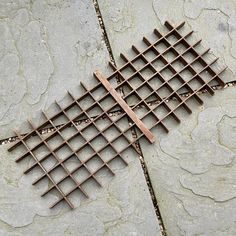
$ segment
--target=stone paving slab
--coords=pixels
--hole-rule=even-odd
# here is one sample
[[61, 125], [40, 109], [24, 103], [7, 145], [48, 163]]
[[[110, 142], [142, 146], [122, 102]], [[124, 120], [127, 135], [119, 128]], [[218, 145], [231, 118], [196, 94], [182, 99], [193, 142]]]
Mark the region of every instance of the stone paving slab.
[[32, 1], [28, 0], [20, 1], [13, 1], [8, 0], [0, 2], [0, 84], [0, 140], [14, 135], [11, 130], [13, 128], [19, 129], [23, 133], [27, 132], [28, 128], [25, 122], [28, 117], [32, 117], [39, 122], [38, 111], [42, 109], [46, 110], [55, 99], [60, 99], [66, 94], [66, 90], [71, 90], [80, 83], [78, 81], [86, 81], [88, 85], [92, 78], [92, 72], [97, 68], [103, 68], [107, 65], [108, 53], [102, 38], [101, 32], [92, 1], [88, 1], [84, 0], [80, 1], [44, 1], [40, 0]]
[[105, 170], [97, 176], [104, 187], [100, 188], [94, 183], [89, 184], [85, 191], [89, 193], [90, 199], [85, 199], [79, 194], [73, 197], [73, 202], [77, 208], [70, 210], [65, 203], [62, 203], [55, 208], [49, 209], [50, 204], [59, 197], [52, 192], [41, 199], [40, 194], [47, 189], [48, 182], [44, 181], [35, 186], [31, 185], [32, 181], [37, 178], [39, 173], [36, 169], [29, 174], [23, 176], [22, 172], [31, 164], [30, 161], [26, 160], [17, 164], [13, 160], [23, 152], [20, 147], [18, 151], [9, 154], [6, 149], [10, 145], [2, 145], [0, 148], [0, 184], [1, 188], [0, 195], [0, 235], [73, 235], [158, 235], [160, 230], [152, 203], [139, 160], [135, 157], [133, 153], [127, 153], [125, 156], [129, 164], [128, 168], [121, 162], [113, 163], [113, 169], [117, 176], [113, 177]]
[[[204, 106], [200, 107], [193, 103], [193, 114], [189, 116], [183, 112], [180, 116], [182, 123], [176, 127], [173, 122], [169, 122], [172, 126], [170, 134], [166, 134], [160, 129], [154, 131], [157, 140], [154, 146], [145, 141], [141, 141], [141, 147], [163, 220], [168, 235], [236, 235], [235, 223], [236, 195], [235, 159], [236, 155], [235, 134], [236, 118], [236, 88], [232, 87], [221, 91], [216, 91], [216, 96], [202, 95], [205, 102]], [[213, 53], [223, 59], [219, 63], [219, 67], [226, 64], [229, 68], [222, 78], [226, 82], [235, 80], [236, 69], [235, 64], [235, 8], [235, 1], [185, 1], [181, 0], [173, 1], [163, 1], [159, 0], [147, 1], [127, 1], [121, 0], [113, 2], [105, 0], [98, 0], [103, 19], [116, 62], [120, 64], [119, 52], [129, 55], [130, 46], [134, 44], [139, 47], [142, 36], [150, 34], [154, 28], [164, 29], [163, 25], [166, 20], [177, 24], [183, 21], [187, 22], [188, 27], [193, 29], [197, 38], [202, 38], [203, 46], [211, 48]]]
[[[92, 72], [98, 68], [105, 72], [109, 56], [103, 40], [94, 7], [91, 1], [43, 1], [39, 0], [33, 1], [7, 1], [0, 3], [0, 27], [1, 31], [0, 38], [1, 43], [0, 50], [1, 59], [0, 64], [0, 76], [2, 82], [0, 88], [0, 113], [0, 140], [13, 135], [10, 129], [15, 128], [24, 133], [30, 130], [25, 121], [28, 117], [32, 118], [35, 125], [41, 122], [43, 117], [39, 115], [41, 109], [48, 110], [50, 115], [56, 112], [55, 107], [50, 105], [55, 99], [59, 100], [65, 95], [68, 88], [76, 96], [80, 96], [82, 92], [77, 86], [81, 80], [89, 87], [93, 85]], [[80, 195], [73, 199], [76, 209], [71, 211], [65, 204], [61, 204], [49, 211], [50, 204], [60, 197], [54, 192], [41, 199], [40, 194], [48, 188], [49, 183], [44, 181], [36, 186], [31, 185], [32, 181], [39, 175], [39, 170], [34, 171], [26, 176], [21, 173], [32, 163], [26, 160], [17, 165], [14, 161], [24, 151], [20, 149], [12, 154], [7, 151], [8, 145], [1, 145], [0, 150], [0, 235], [116, 235], [160, 235], [160, 230], [155, 212], [139, 160], [134, 153], [130, 153], [125, 156], [130, 165], [126, 168], [118, 163], [114, 164], [116, 176], [113, 178], [105, 171], [100, 174], [104, 188], [99, 188], [93, 184], [89, 185], [87, 190], [91, 198], [87, 200]]]
[[205, 102], [204, 107], [195, 107], [193, 114], [189, 116], [185, 114], [182, 115], [182, 124], [172, 129], [169, 134], [162, 133], [161, 130], [154, 131], [157, 141], [153, 146], [144, 141], [141, 142], [141, 146], [155, 193], [158, 201], [161, 213], [168, 235], [235, 235], [236, 231], [235, 221], [236, 217], [236, 164], [235, 160], [236, 156], [236, 88], [232, 87], [221, 91], [217, 91], [215, 97], [210, 97], [206, 95], [202, 96]]
[[235, 42], [236, 38], [234, 26], [236, 24], [235, 1], [231, 0], [225, 2], [210, 0], [192, 1], [176, 0], [172, 1], [152, 0], [143, 1], [141, 0], [133, 0], [129, 1], [121, 0], [116, 1], [102, 0], [98, 0], [106, 30], [112, 50], [114, 56], [118, 65], [122, 62], [119, 56], [121, 52], [128, 56], [131, 51], [131, 44], [141, 48], [142, 43], [141, 41], [143, 36], [147, 36], [151, 37], [154, 28], [160, 29], [160, 31], [165, 29], [163, 26], [165, 21], [167, 20], [176, 25], [183, 21], [187, 22], [186, 27], [195, 31], [194, 37], [198, 38], [202, 38], [202, 45], [206, 48], [210, 47], [214, 55], [221, 58], [217, 66], [221, 68], [226, 64], [229, 68], [224, 74], [224, 81], [226, 82], [235, 80], [234, 74], [236, 73], [236, 69], [235, 65], [236, 59], [234, 55], [236, 50]]

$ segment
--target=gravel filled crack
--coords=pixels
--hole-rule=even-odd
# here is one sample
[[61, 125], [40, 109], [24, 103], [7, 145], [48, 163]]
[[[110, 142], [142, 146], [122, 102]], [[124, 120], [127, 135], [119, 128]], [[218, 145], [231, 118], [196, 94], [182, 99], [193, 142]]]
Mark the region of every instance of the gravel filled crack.
[[[8, 138], [0, 140], [0, 145], [2, 145], [14, 142], [19, 139], [15, 136], [13, 136]], [[117, 111], [108, 112], [109, 116], [116, 116], [122, 114], [122, 111], [120, 110], [115, 110]], [[75, 123], [77, 125], [84, 124], [89, 122], [89, 119], [82, 119], [80, 120], [76, 120]], [[54, 129], [52, 128], [46, 128], [48, 129], [44, 129], [40, 130], [41, 134], [44, 134], [49, 133], [54, 131]], [[224, 88], [232, 87], [236, 86], [236, 79], [235, 81], [229, 82], [227, 82], [225, 87]], [[151, 106], [161, 101], [155, 100], [152, 101], [148, 102], [147, 104]], [[186, 97], [192, 94], [190, 93], [184, 93], [179, 95], [182, 97]], [[212, 89], [214, 90], [218, 90], [223, 89], [219, 86], [213, 86]], [[204, 91], [200, 91], [199, 94], [203, 94], [207, 92], [207, 90], [202, 90]], [[137, 109], [141, 109], [143, 107], [141, 106], [137, 106]], [[57, 126], [57, 128], [58, 128], [65, 124], [60, 124], [62, 125]], [[91, 118], [94, 119], [98, 116], [95, 116]], [[27, 133], [23, 134], [20, 134], [23, 136], [27, 134]], [[175, 97], [170, 98], [174, 100], [175, 100]], [[104, 117], [100, 119], [108, 119]], [[167, 101], [166, 101], [167, 103], [169, 102]], [[132, 106], [131, 107], [132, 109]]]
[[[163, 236], [167, 236], [167, 235], [163, 221], [161, 215], [157, 201], [157, 199], [154, 192], [148, 171], [148, 169], [145, 162], [139, 142], [137, 142], [135, 143], [137, 150], [138, 150], [140, 154], [139, 158], [144, 175], [149, 191], [152, 201], [155, 211], [159, 225], [161, 232], [161, 233]], [[137, 138], [137, 134], [134, 128], [132, 131], [133, 138]]]
[[[145, 164], [144, 158], [142, 154], [140, 146], [138, 142], [135, 143], [137, 144], [135, 144], [140, 153], [140, 160], [141, 166], [143, 170], [144, 175], [150, 194], [154, 207], [155, 211], [158, 221], [161, 231], [162, 235], [165, 236], [166, 236], [166, 232], [165, 229], [161, 216], [157, 202], [152, 186], [148, 172], [148, 171]], [[102, 17], [97, 0], [93, 0], [94, 5], [95, 9], [99, 22], [100, 26], [103, 36], [109, 55], [111, 62], [116, 66], [115, 60], [113, 55], [111, 47], [106, 31], [104, 23]], [[135, 139], [137, 136], [135, 129], [131, 129], [132, 134]], [[122, 97], [124, 94], [124, 90], [123, 92], [122, 87], [119, 91]], [[154, 104], [159, 101], [153, 101], [149, 103], [151, 104], [150, 105]], [[120, 82], [118, 78], [117, 79], [118, 84]], [[143, 107], [141, 106], [137, 107], [139, 108], [139, 109]], [[118, 115], [115, 113], [111, 115]]]
[[111, 62], [116, 66], [116, 65], [113, 54], [111, 48], [111, 47], [106, 31], [104, 23], [102, 17], [99, 7], [97, 0], [93, 0], [94, 7], [96, 12], [96, 14], [98, 18], [99, 23], [101, 31], [102, 31], [103, 38], [105, 42], [105, 44], [107, 48]]

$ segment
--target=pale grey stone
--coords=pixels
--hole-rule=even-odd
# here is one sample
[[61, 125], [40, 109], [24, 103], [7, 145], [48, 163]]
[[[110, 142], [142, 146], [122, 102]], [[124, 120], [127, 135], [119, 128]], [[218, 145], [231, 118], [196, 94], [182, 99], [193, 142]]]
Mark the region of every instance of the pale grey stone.
[[235, 80], [234, 73], [236, 73], [235, 64], [235, 45], [234, 40], [236, 39], [234, 26], [235, 24], [235, 1], [231, 0], [226, 2], [210, 0], [204, 1], [191, 1], [177, 0], [173, 1], [151, 0], [144, 1], [138, 0], [127, 1], [123, 0], [114, 1], [104, 0], [98, 0], [103, 19], [115, 59], [118, 65], [122, 63], [119, 57], [120, 51], [126, 55], [131, 55], [131, 45], [135, 45], [142, 50], [142, 45], [141, 41], [143, 36], [147, 36], [152, 39], [151, 34], [154, 28], [158, 29], [165, 32], [163, 25], [165, 21], [170, 21], [173, 25], [177, 25], [183, 21], [187, 22], [186, 27], [195, 31], [194, 38], [198, 39], [202, 37], [202, 44], [204, 48], [211, 47], [211, 57], [217, 56], [221, 58], [216, 66], [219, 70], [226, 65], [229, 67], [222, 77], [225, 82]]
[[[165, 134], [161, 128], [153, 131], [156, 137], [156, 143], [152, 146], [146, 140], [141, 140], [141, 147], [164, 223], [168, 235], [235, 235], [236, 184], [235, 167], [236, 148], [235, 141], [236, 91], [234, 87], [217, 92], [213, 98], [208, 95], [202, 95], [205, 102], [205, 106], [197, 106], [193, 104], [193, 114], [189, 116], [184, 112], [178, 112], [183, 124], [177, 125], [169, 122], [172, 126], [169, 134]], [[225, 82], [235, 80], [235, 47], [234, 42], [235, 38], [235, 1], [222, 2], [218, 1], [163, 1], [159, 0], [147, 1], [125, 1], [121, 0], [113, 2], [103, 0], [99, 0], [100, 8], [116, 61], [121, 64], [119, 53], [122, 52], [127, 55], [132, 55], [130, 48], [133, 43], [142, 49], [141, 40], [142, 36], [152, 32], [155, 27], [164, 31], [163, 23], [167, 20], [175, 25], [183, 21], [187, 22], [186, 28], [192, 28], [195, 32], [195, 38], [203, 38], [202, 46], [212, 48], [210, 57], [219, 56], [221, 59], [217, 65], [218, 70], [225, 65], [229, 67], [222, 77]]]
[[236, 229], [234, 224], [236, 217], [235, 211], [236, 205], [236, 165], [235, 161], [236, 155], [235, 133], [236, 121], [236, 89], [233, 87], [217, 91], [214, 97], [203, 95], [204, 105], [200, 107], [193, 104], [193, 113], [189, 116], [183, 112], [181, 116], [182, 123], [172, 128], [169, 134], [165, 134], [158, 130], [153, 131], [157, 139], [155, 144], [152, 146], [145, 141], [141, 142], [141, 146], [160, 209], [165, 226], [169, 235], [233, 235]]
[[62, 99], [65, 95], [67, 90], [77, 90], [80, 81], [86, 81], [89, 87], [92, 82], [92, 72], [98, 68], [104, 70], [108, 60], [109, 56], [103, 40], [94, 7], [91, 1], [77, 1], [73, 0], [63, 1], [45, 1], [40, 0], [32, 1], [28, 0], [22, 1], [9, 1], [7, 0], [0, 3], [0, 93], [0, 140], [13, 135], [12, 128], [17, 129], [24, 133], [30, 129], [25, 122], [27, 118], [32, 117], [38, 122], [42, 121], [42, 117], [38, 116], [41, 109], [46, 110], [56, 100]]
[[[17, 165], [14, 160], [16, 159], [16, 153], [10, 155], [6, 148], [10, 146], [8, 145], [0, 147], [0, 151], [1, 155], [0, 160], [1, 165], [0, 170], [0, 184], [1, 188], [0, 199], [0, 222], [11, 226], [12, 227], [22, 227], [31, 224], [36, 214], [43, 216], [51, 215], [55, 215], [59, 213], [58, 209], [51, 211], [44, 206], [48, 204], [47, 198], [44, 200], [40, 198], [40, 191], [46, 191], [47, 187], [47, 183], [40, 188], [32, 186], [32, 178], [35, 174], [31, 174], [27, 177], [23, 175], [23, 170], [28, 166], [28, 161], [25, 161]], [[18, 150], [18, 156], [22, 153], [23, 149]], [[40, 173], [36, 171], [36, 177]], [[56, 197], [50, 196], [55, 200], [56, 200]], [[0, 227], [2, 230], [4, 228]]]
[[[87, 199], [78, 194], [70, 198], [76, 207], [74, 210], [70, 210], [65, 202], [52, 209], [49, 209], [50, 204], [57, 200], [59, 196], [53, 192], [42, 198], [39, 196], [50, 186], [47, 181], [43, 181], [35, 186], [31, 185], [32, 181], [40, 175], [40, 171], [36, 169], [25, 176], [22, 174], [25, 169], [34, 163], [26, 159], [18, 164], [13, 161], [25, 152], [22, 147], [10, 153], [6, 149], [11, 145], [2, 145], [0, 148], [0, 185], [1, 189], [0, 194], [0, 235], [104, 235], [158, 235], [160, 231], [155, 212], [142, 170], [139, 160], [133, 152], [126, 152], [124, 157], [129, 163], [127, 168], [122, 162], [116, 161], [111, 165], [116, 174], [114, 178], [106, 169], [97, 175], [98, 180], [103, 184], [103, 188], [99, 188], [95, 183], [91, 182], [83, 187], [88, 194], [91, 198]], [[28, 145], [35, 145], [34, 141]]]
[[120, 0], [116, 1], [102, 0], [98, 1], [102, 16], [114, 56], [117, 63], [120, 64], [121, 60], [119, 57], [120, 53], [126, 53], [131, 51], [130, 49], [132, 44], [138, 44], [142, 40], [142, 36], [152, 33], [153, 29], [161, 25], [153, 10], [152, 1], [148, 0], [149, 1], [128, 1]]

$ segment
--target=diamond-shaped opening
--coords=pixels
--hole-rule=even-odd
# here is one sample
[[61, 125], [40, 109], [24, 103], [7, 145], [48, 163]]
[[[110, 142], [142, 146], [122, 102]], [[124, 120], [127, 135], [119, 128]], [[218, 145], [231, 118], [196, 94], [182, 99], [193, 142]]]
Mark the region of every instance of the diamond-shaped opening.
[[163, 103], [159, 105], [153, 110], [153, 111], [159, 119], [162, 119], [167, 116], [170, 111], [164, 106], [164, 103]]
[[121, 115], [114, 117], [112, 117], [114, 121], [114, 122], [119, 128], [122, 132], [126, 131], [129, 127], [129, 125], [128, 120], [126, 116], [121, 118]]
[[174, 45], [179, 39], [173, 34], [170, 35], [166, 37], [168, 38], [166, 38], [168, 42], [172, 45]]
[[171, 80], [170, 79], [176, 74], [172, 72], [172, 70], [167, 67], [167, 68], [162, 71], [161, 73], [162, 77], [166, 80], [165, 81]]
[[158, 75], [156, 75], [153, 77], [148, 81], [151, 86], [154, 90], [157, 90], [163, 83], [163, 82], [160, 76]]
[[81, 162], [83, 162], [87, 160], [88, 159], [93, 158], [93, 157], [95, 154], [95, 152], [92, 147], [88, 144], [85, 146], [77, 152], [77, 156], [78, 156]]
[[89, 120], [88, 119], [88, 118], [86, 114], [84, 112], [82, 115], [77, 118], [72, 120], [71, 123], [71, 125], [75, 126], [79, 126], [77, 125], [83, 126], [82, 120], [83, 121]]
[[172, 89], [175, 90], [179, 89], [182, 85], [183, 83], [177, 78], [179, 77], [175, 77], [172, 79], [168, 81], [170, 82], [168, 82]]
[[177, 94], [182, 95], [187, 93], [192, 92], [190, 88], [192, 87], [189, 88], [188, 85], [183, 85], [185, 86], [181, 86], [176, 92]]
[[109, 142], [110, 142], [120, 135], [120, 132], [115, 125], [113, 125], [107, 129], [104, 133], [104, 135], [107, 139]]
[[144, 85], [139, 88], [138, 88], [137, 92], [139, 96], [143, 99], [147, 97], [149, 94], [153, 92], [154, 91], [145, 84]]
[[193, 63], [191, 64], [193, 65], [191, 65], [194, 70], [198, 73], [202, 71], [204, 68], [204, 67], [198, 60]]
[[161, 86], [163, 87], [159, 88], [157, 92], [159, 96], [163, 99], [169, 96], [172, 92], [170, 92], [170, 90], [165, 86]]
[[66, 194], [76, 187], [76, 183], [73, 181], [71, 177], [69, 177], [64, 180], [58, 185], [61, 190], [64, 194]]
[[146, 114], [148, 113], [150, 109], [149, 108], [148, 109], [146, 105], [142, 104], [138, 109], [135, 109], [135, 113], [138, 117], [140, 119]]
[[95, 139], [91, 141], [91, 144], [94, 149], [96, 152], [98, 151], [107, 144], [107, 142], [105, 138], [104, 138], [102, 134], [101, 134], [99, 135], [95, 138]]
[[204, 82], [207, 83], [212, 79], [212, 75], [208, 69], [204, 70], [204, 71], [200, 73], [200, 75]]
[[127, 65], [124, 69], [120, 70], [122, 76], [126, 79], [130, 77], [130, 76], [134, 74], [135, 70], [134, 69], [131, 65]]
[[60, 165], [61, 166], [59, 166], [50, 172], [50, 175], [54, 181], [55, 182], [57, 183], [58, 182], [62, 179], [67, 176], [67, 174], [64, 168]]
[[58, 158], [61, 160], [63, 160], [67, 157], [73, 153], [73, 152], [68, 145], [63, 145], [61, 148], [56, 151], [55, 150], [55, 154], [57, 157]]
[[[112, 71], [111, 74], [108, 78], [107, 76], [107, 79], [112, 86], [113, 87], [115, 87], [117, 85], [117, 81], [122, 81], [123, 79], [121, 75], [116, 71], [115, 73], [113, 69]], [[104, 86], [102, 85], [98, 87]]]
[[81, 165], [81, 162], [78, 157], [74, 154], [73, 154], [70, 158], [63, 162], [67, 169], [71, 172], [77, 168]]
[[61, 145], [64, 141], [64, 140], [60, 135], [58, 132], [56, 135], [48, 140], [47, 143], [50, 148], [51, 149], [53, 150], [54, 149]]
[[151, 77], [154, 73], [153, 70], [152, 70], [148, 67], [145, 68], [140, 71], [140, 72], [143, 78], [146, 80]]
[[81, 108], [81, 109], [86, 110], [94, 103], [94, 99], [90, 96], [92, 95], [87, 95], [82, 99], [81, 99], [78, 103]]
[[[200, 57], [208, 64], [209, 64], [217, 58], [214, 54], [208, 53], [205, 54]], [[205, 52], [205, 47], [203, 52], [200, 53], [199, 50], [198, 53], [201, 54], [204, 52]], [[216, 62], [213, 64], [219, 66], [217, 62]]]
[[174, 69], [178, 72], [182, 71], [185, 66], [185, 65], [181, 60], [177, 60], [171, 63], [171, 64]]
[[108, 118], [107, 115], [104, 115], [104, 116], [100, 118], [95, 121], [95, 124], [98, 129], [98, 130], [102, 131], [108, 127], [109, 125], [110, 127], [111, 122]]
[[71, 126], [67, 127], [63, 129], [60, 130], [60, 133], [64, 140], [67, 140], [73, 136], [78, 132], [76, 128], [74, 127], [69, 127]]
[[43, 169], [47, 169], [45, 170], [48, 171], [54, 167], [58, 162], [53, 155], [49, 155], [51, 156], [48, 156], [45, 160], [41, 161], [41, 165], [45, 168]]
[[35, 157], [39, 160], [43, 159], [42, 158], [50, 153], [51, 153], [47, 147], [46, 147], [44, 144], [40, 146], [33, 151]]
[[51, 120], [54, 126], [56, 126], [67, 123], [69, 120], [63, 113], [62, 110], [60, 114], [60, 115], [52, 119]]
[[142, 57], [140, 56], [136, 59], [134, 59], [136, 60], [132, 62], [132, 63], [136, 70], [140, 70], [142, 68], [146, 65], [146, 63]]
[[97, 101], [101, 98], [107, 93], [108, 93], [106, 89], [102, 86], [100, 86], [97, 88], [93, 91], [92, 90], [92, 94], [95, 100]]
[[137, 104], [140, 100], [139, 96], [137, 94], [136, 90], [132, 89], [129, 93], [125, 94], [126, 95], [125, 97], [125, 101], [129, 104]]
[[[123, 162], [126, 161], [127, 164], [127, 158], [125, 158], [123, 154], [127, 151], [127, 149], [123, 151], [122, 152], [119, 157], [118, 153], [117, 156], [109, 162], [109, 165], [110, 169], [114, 170], [115, 171], [123, 168], [127, 165]], [[123, 157], [124, 161], [122, 159]], [[129, 148], [128, 149], [129, 151]]]
[[178, 52], [179, 54], [183, 54], [185, 52], [187, 52], [185, 51], [189, 48], [184, 44], [180, 43], [174, 46], [174, 47]]
[[145, 58], [150, 62], [154, 60], [157, 56], [157, 52], [155, 52], [155, 50], [151, 48], [148, 50], [146, 50], [148, 51], [144, 53]]
[[171, 110], [176, 110], [176, 108], [180, 103], [180, 102], [176, 97], [176, 95], [175, 95], [172, 97], [173, 98], [167, 101], [169, 102], [165, 101], [168, 106]]
[[160, 57], [157, 58], [157, 59], [152, 62], [152, 66], [157, 70], [155, 71], [159, 71], [158, 72], [164, 68], [166, 64], [161, 60], [160, 61]]
[[129, 145], [129, 142], [122, 136], [120, 137], [113, 142], [112, 144], [115, 149], [118, 153], [122, 151], [124, 149]]
[[77, 187], [75, 186], [76, 189], [71, 193], [70, 192], [69, 199], [72, 203], [73, 203], [75, 207], [79, 206], [82, 200], [83, 201], [87, 199], [87, 198], [82, 191], [86, 192], [88, 195], [92, 194], [92, 193], [91, 189], [88, 190], [87, 186], [93, 186], [93, 188], [96, 187], [92, 184], [94, 184], [94, 182], [91, 178], [87, 180], [86, 181], [86, 182], [82, 184], [82, 187], [81, 185]]
[[[129, 143], [135, 142], [134, 141], [134, 137], [131, 130], [129, 130], [124, 134], [123, 138], [124, 136]], [[130, 125], [133, 124], [134, 124], [131, 120], [129, 123]]]
[[100, 102], [100, 104], [103, 110], [106, 111], [110, 110], [116, 103], [116, 102], [113, 98], [112, 96], [108, 96]]
[[131, 85], [131, 84], [126, 81], [124, 84], [124, 86], [122, 88], [124, 95], [127, 96], [131, 94], [132, 94], [133, 90], [132, 86]]
[[132, 77], [130, 80], [129, 78], [129, 82], [134, 89], [138, 88], [144, 81], [143, 81], [142, 77], [138, 76], [136, 76]]
[[208, 83], [209, 86], [211, 87], [215, 86], [219, 86], [220, 85], [218, 80], [215, 79], [217, 78], [214, 79], [209, 82]]
[[104, 162], [108, 162], [113, 158], [117, 155], [115, 154], [117, 154], [111, 146], [108, 146], [100, 152], [100, 154]]
[[102, 159], [97, 155], [95, 156], [90, 160], [87, 162], [86, 163], [87, 168], [88, 168], [91, 173], [95, 172], [96, 170], [102, 166], [103, 166], [104, 163]]
[[149, 114], [142, 118], [142, 122], [145, 124], [148, 129], [151, 129], [149, 128], [153, 127], [153, 125], [157, 122], [157, 118], [155, 116], [151, 111]]
[[70, 145], [73, 149], [74, 150], [76, 151], [77, 150], [82, 146], [84, 145], [86, 141], [85, 140], [81, 135], [78, 135], [74, 137], [68, 141]]
[[35, 133], [36, 135], [28, 137], [25, 141], [24, 141], [29, 148], [30, 149], [31, 149], [35, 147], [40, 143], [41, 143], [41, 139], [35, 131]]
[[145, 100], [147, 103], [152, 102], [150, 103], [156, 102], [161, 100], [161, 99], [156, 91], [154, 91], [154, 92], [149, 94], [149, 95]]
[[73, 176], [77, 183], [79, 183], [79, 184], [85, 181], [89, 178], [90, 174], [89, 170], [86, 168], [87, 164], [84, 165], [86, 166], [83, 166], [73, 173]]
[[167, 61], [170, 63], [174, 61], [176, 57], [176, 55], [173, 51], [169, 50], [163, 55], [165, 56], [163, 56], [166, 60]]
[[103, 113], [103, 111], [97, 104], [95, 105], [88, 110], [87, 113], [88, 117], [93, 117], [99, 115]]
[[193, 77], [192, 73], [188, 70], [190, 69], [184, 69], [180, 74], [181, 78], [185, 81], [188, 82], [186, 81], [190, 81]]
[[197, 76], [196, 78], [188, 82], [189, 86], [194, 90], [196, 90], [203, 86], [203, 82], [202, 84], [198, 78]]
[[188, 107], [193, 108], [199, 107], [199, 103], [197, 99], [196, 100], [197, 95], [199, 97], [197, 94], [194, 96], [189, 97], [191, 96], [184, 97], [184, 99], [183, 99], [188, 106]]
[[166, 44], [161, 41], [159, 42], [155, 45], [155, 47], [157, 51], [157, 52], [161, 53], [165, 52], [168, 47], [167, 48]]
[[67, 115], [70, 120], [71, 118], [71, 120], [76, 118], [77, 119], [82, 117], [82, 110], [75, 104], [69, 108], [65, 110], [66, 114]]
[[95, 137], [99, 134], [99, 130], [92, 124], [88, 125], [82, 132], [83, 136], [86, 140], [90, 140], [91, 138]]
[[191, 51], [192, 50], [187, 51], [183, 56], [184, 58], [187, 62], [187, 63], [191, 64], [195, 59], [196, 57], [195, 56]]
[[151, 129], [152, 132], [155, 133], [153, 132], [157, 133], [163, 137], [166, 137], [167, 133], [166, 129], [161, 125], [164, 123], [160, 123], [156, 122], [156, 123]]

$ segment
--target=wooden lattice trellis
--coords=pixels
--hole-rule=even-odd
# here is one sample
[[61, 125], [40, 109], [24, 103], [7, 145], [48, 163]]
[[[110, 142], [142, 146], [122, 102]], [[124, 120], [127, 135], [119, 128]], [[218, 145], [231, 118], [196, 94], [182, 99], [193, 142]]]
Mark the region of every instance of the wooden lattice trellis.
[[[207, 90], [212, 96], [214, 92], [211, 86], [212, 81], [223, 87], [224, 83], [219, 76], [225, 69], [217, 72], [212, 68], [217, 59], [209, 63], [205, 58], [209, 50], [199, 53], [196, 48], [202, 40], [192, 43], [188, 40], [193, 31], [181, 36], [180, 30], [185, 25], [183, 23], [174, 28], [169, 22], [165, 22], [168, 33], [162, 34], [157, 30], [153, 30], [156, 37], [154, 43], [146, 38], [142, 39], [146, 48], [140, 51], [137, 47], [131, 46], [135, 55], [131, 60], [121, 53], [124, 64], [117, 69], [111, 62], [110, 64], [114, 72], [105, 78], [98, 70], [94, 73], [97, 83], [93, 88], [88, 89], [81, 82], [84, 92], [78, 99], [68, 92], [70, 101], [65, 107], [56, 102], [58, 112], [50, 117], [43, 111], [45, 121], [37, 127], [29, 120], [32, 130], [24, 136], [15, 131], [19, 140], [8, 150], [11, 151], [18, 146], [24, 146], [25, 152], [16, 161], [20, 161], [27, 157], [33, 158], [34, 162], [24, 173], [28, 173], [38, 166], [42, 171], [42, 175], [32, 183], [36, 184], [46, 177], [52, 185], [41, 195], [43, 196], [53, 190], [57, 191], [61, 197], [50, 207], [53, 207], [62, 201], [66, 202], [72, 209], [74, 206], [70, 199], [70, 195], [78, 190], [88, 197], [83, 185], [92, 179], [100, 186], [102, 185], [96, 175], [102, 168], [107, 168], [111, 174], [115, 174], [109, 164], [118, 157], [127, 165], [123, 154], [127, 149], [132, 148], [139, 154], [135, 144], [139, 139], [145, 137], [153, 144], [155, 138], [151, 130], [158, 125], [168, 132], [165, 120], [170, 117], [179, 122], [181, 122], [176, 112], [180, 107], [191, 113], [191, 110], [187, 102], [191, 99], [195, 99], [200, 104], [204, 103], [197, 93], [202, 90]], [[46, 127], [51, 127], [55, 130], [44, 137], [40, 131]], [[84, 118], [88, 122], [80, 129], [75, 122]], [[63, 174], [60, 179], [54, 179], [53, 173], [60, 169]], [[61, 186], [68, 179], [71, 183], [70, 188], [65, 191]], [[120, 111], [120, 115], [111, 118], [110, 111]], [[122, 128], [121, 122], [128, 119], [130, 126]], [[68, 167], [67, 162], [72, 159], [75, 161], [72, 169]], [[167, 101], [175, 97], [175, 106], [170, 106]], [[132, 128], [138, 131], [135, 138], [130, 135]], [[89, 164], [96, 159], [96, 168], [91, 168]], [[87, 157], [82, 159], [80, 154], [86, 149]], [[53, 163], [50, 167], [43, 165], [50, 159]], [[68, 154], [60, 157], [59, 153], [66, 149]], [[100, 119], [106, 119], [107, 123], [99, 126]], [[111, 153], [109, 159], [105, 158], [104, 151]], [[86, 175], [81, 179], [79, 174], [82, 169]], [[143, 111], [141, 115], [136, 114], [140, 106]], [[180, 95], [184, 92], [190, 93], [186, 98]], [[38, 140], [34, 145], [30, 145], [31, 139]], [[57, 120], [64, 120], [63, 124], [58, 126]], [[96, 96], [101, 89], [105, 91], [102, 95]], [[52, 145], [55, 139], [59, 140], [56, 146]], [[119, 78], [120, 84], [112, 83]], [[118, 92], [121, 90], [125, 91], [123, 96]], [[44, 155], [39, 154], [43, 147]], [[152, 101], [157, 101], [154, 105], [150, 105]], [[98, 140], [101, 145], [94, 145]], [[112, 131], [112, 137], [107, 134]], [[96, 109], [96, 117], [93, 116]], [[122, 149], [119, 147], [122, 141]], [[69, 134], [64, 135], [67, 130]], [[93, 133], [89, 137], [88, 133]], [[76, 140], [79, 136], [80, 141]]]

